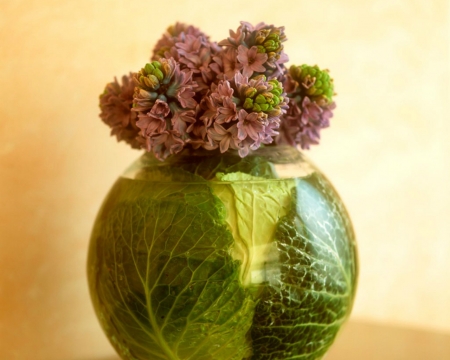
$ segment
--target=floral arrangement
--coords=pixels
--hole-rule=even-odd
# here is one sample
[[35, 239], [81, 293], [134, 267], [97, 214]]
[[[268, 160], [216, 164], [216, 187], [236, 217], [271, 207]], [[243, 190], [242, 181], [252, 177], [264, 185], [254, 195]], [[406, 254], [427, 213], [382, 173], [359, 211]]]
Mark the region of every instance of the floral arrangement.
[[150, 61], [140, 71], [123, 76], [121, 85], [117, 80], [108, 84], [100, 98], [101, 119], [112, 128], [111, 134], [135, 148], [143, 148], [161, 160], [180, 152], [187, 147], [225, 152], [229, 149], [237, 150], [241, 158], [261, 146], [285, 144], [309, 149], [310, 145], [319, 143], [321, 129], [329, 126], [335, 104], [332, 99], [334, 93], [333, 82], [327, 70], [322, 70], [316, 66], [303, 65], [286, 67], [288, 60], [283, 44], [287, 39], [283, 28], [261, 23], [255, 26], [243, 21], [236, 32], [231, 30], [228, 38], [216, 43], [196, 27], [179, 23], [172, 25], [157, 43]]

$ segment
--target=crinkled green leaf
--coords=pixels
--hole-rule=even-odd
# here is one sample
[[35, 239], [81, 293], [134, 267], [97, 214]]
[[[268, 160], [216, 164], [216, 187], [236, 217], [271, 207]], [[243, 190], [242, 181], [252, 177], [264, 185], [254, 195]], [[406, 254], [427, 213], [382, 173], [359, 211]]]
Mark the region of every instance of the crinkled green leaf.
[[[256, 157], [245, 162], [224, 157], [218, 160], [213, 157], [197, 158], [186, 161], [183, 167], [165, 163], [147, 168], [133, 175], [139, 180], [119, 179], [111, 191], [100, 213], [94, 229], [89, 261], [91, 292], [102, 325], [115, 348], [124, 360], [171, 359], [207, 360], [212, 359], [284, 359], [320, 359], [331, 344], [340, 326], [349, 313], [353, 302], [357, 272], [354, 237], [345, 209], [329, 183], [316, 173], [304, 179], [294, 180], [279, 180], [267, 158], [260, 161]], [[214, 178], [223, 182], [206, 181]]]
[[[193, 185], [177, 183], [161, 183], [123, 179], [119, 179], [112, 191], [111, 202], [105, 204], [100, 214], [99, 224], [94, 231], [96, 248], [91, 250], [91, 263], [94, 268], [90, 271], [95, 289], [92, 293], [103, 326], [111, 341], [124, 359], [189, 359], [193, 360], [220, 359], [241, 359], [251, 355], [251, 343], [249, 335], [255, 304], [239, 282], [240, 264], [230, 256], [229, 250], [233, 243], [233, 238], [224, 221], [225, 211], [223, 205], [212, 193], [206, 182]], [[152, 187], [151, 195], [140, 195], [148, 192], [143, 191], [148, 185]], [[159, 175], [151, 174], [153, 179]]]
[[241, 277], [243, 285], [259, 283], [267, 280], [266, 263], [271, 262], [279, 263], [279, 258], [273, 257], [275, 248], [274, 237], [275, 229], [280, 219], [286, 215], [291, 204], [291, 189], [296, 185], [293, 179], [282, 180], [264, 181], [266, 179], [239, 172], [227, 174], [218, 173], [215, 177], [223, 183], [211, 186], [214, 192], [224, 204], [227, 211], [226, 220], [233, 235], [235, 245], [232, 250], [233, 257], [243, 263]]
[[253, 355], [252, 359], [300, 359], [311, 360], [320, 359], [330, 346], [343, 322], [349, 314], [353, 302], [357, 272], [354, 237], [345, 209], [329, 183], [323, 178], [315, 174], [307, 179], [299, 180], [293, 195], [294, 200], [290, 211], [280, 222], [275, 234], [275, 239], [282, 264], [280, 268], [279, 280], [268, 283], [262, 287], [252, 329]]

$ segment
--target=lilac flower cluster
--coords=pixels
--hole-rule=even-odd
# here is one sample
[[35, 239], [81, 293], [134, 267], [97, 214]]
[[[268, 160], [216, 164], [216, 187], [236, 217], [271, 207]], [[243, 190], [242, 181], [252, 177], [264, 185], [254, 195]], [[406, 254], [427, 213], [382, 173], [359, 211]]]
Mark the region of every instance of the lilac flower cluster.
[[316, 66], [301, 65], [303, 66], [291, 66], [287, 73], [284, 84], [289, 97], [289, 107], [287, 113], [284, 115], [281, 127], [280, 136], [277, 140], [278, 144], [285, 143], [295, 146], [297, 143], [304, 149], [309, 149], [311, 145], [315, 145], [319, 143], [320, 137], [320, 130], [329, 126], [331, 117], [334, 116], [332, 112], [336, 106], [332, 99], [334, 92], [333, 80], [328, 76], [328, 70], [321, 70]]
[[112, 133], [135, 148], [144, 148], [161, 160], [188, 147], [196, 149], [219, 150], [222, 154], [230, 149], [236, 150], [242, 158], [259, 147], [286, 143], [304, 148], [318, 143], [320, 129], [327, 126], [335, 106], [331, 99], [333, 92], [332, 82], [326, 71], [304, 65], [287, 69], [284, 64], [288, 61], [283, 44], [286, 40], [284, 28], [262, 23], [255, 26], [242, 21], [236, 32], [230, 30], [230, 36], [217, 44], [197, 28], [179, 23], [169, 28], [154, 48], [150, 61], [140, 71], [123, 77], [121, 85], [116, 81], [107, 85], [104, 92], [100, 97], [101, 119], [112, 128]]

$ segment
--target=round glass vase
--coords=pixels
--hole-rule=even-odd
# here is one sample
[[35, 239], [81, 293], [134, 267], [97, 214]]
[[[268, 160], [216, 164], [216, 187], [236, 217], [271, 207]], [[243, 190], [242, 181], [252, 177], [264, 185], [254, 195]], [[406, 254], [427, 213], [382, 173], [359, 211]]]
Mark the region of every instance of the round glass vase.
[[115, 183], [104, 201], [94, 225], [88, 254], [88, 276], [91, 296], [98, 319], [112, 345], [124, 360], [188, 359], [192, 360], [251, 359], [320, 359], [332, 343], [340, 327], [350, 313], [354, 299], [357, 276], [357, 255], [354, 235], [350, 220], [342, 202], [328, 180], [295, 147], [263, 147], [242, 158], [236, 154], [197, 150], [185, 151], [160, 162], [150, 154], [142, 155]]

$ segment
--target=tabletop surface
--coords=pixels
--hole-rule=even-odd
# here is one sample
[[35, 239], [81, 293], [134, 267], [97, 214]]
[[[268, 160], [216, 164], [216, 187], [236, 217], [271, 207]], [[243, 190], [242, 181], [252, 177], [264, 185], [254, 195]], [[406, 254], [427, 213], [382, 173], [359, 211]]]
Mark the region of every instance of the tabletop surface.
[[323, 360], [450, 360], [450, 334], [444, 334], [414, 329], [374, 324], [355, 322], [349, 322], [342, 330], [331, 349]]
[[[421, 330], [374, 324], [351, 321], [341, 330], [334, 344], [328, 353], [323, 360], [450, 360], [450, 334], [444, 334]], [[120, 360], [118, 356], [106, 356], [101, 358], [89, 359], [75, 359], [78, 360]]]

